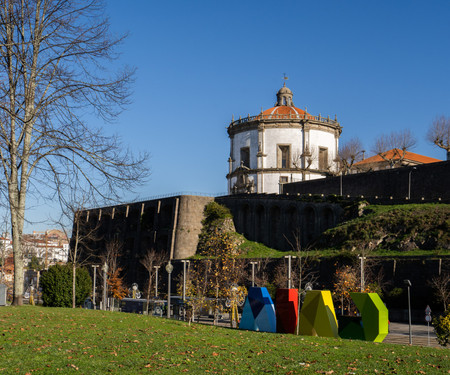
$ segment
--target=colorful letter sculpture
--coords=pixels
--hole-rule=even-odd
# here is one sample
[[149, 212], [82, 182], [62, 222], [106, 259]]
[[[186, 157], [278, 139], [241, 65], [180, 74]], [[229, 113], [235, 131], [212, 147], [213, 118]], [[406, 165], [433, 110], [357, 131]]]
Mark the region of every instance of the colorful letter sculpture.
[[296, 333], [297, 322], [298, 314], [298, 289], [277, 289], [276, 296], [276, 325], [278, 333]]
[[362, 327], [365, 341], [382, 342], [388, 333], [388, 311], [377, 293], [355, 293], [357, 292], [349, 294], [361, 314], [362, 322]]
[[239, 328], [242, 329], [267, 332], [276, 332], [276, 319], [274, 305], [272, 300], [266, 288], [252, 287], [249, 290], [244, 306]]
[[331, 337], [338, 338], [338, 329], [336, 317], [334, 310], [334, 307], [330, 291], [307, 291], [303, 306], [300, 313], [299, 326], [299, 331], [300, 335]]

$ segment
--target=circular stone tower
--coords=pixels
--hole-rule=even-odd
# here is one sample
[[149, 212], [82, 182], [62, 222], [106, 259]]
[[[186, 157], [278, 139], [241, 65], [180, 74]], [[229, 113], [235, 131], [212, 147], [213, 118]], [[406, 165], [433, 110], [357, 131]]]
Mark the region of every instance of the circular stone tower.
[[228, 184], [228, 194], [255, 193], [279, 193], [284, 183], [323, 178], [336, 170], [336, 159], [338, 151], [338, 143], [342, 129], [336, 118], [334, 120], [320, 115], [314, 116], [301, 109], [294, 106], [292, 91], [284, 85], [277, 93], [277, 101], [274, 107], [268, 109], [255, 116], [249, 116], [245, 118], [233, 119], [228, 128], [228, 133], [230, 140], [229, 172], [227, 176]]

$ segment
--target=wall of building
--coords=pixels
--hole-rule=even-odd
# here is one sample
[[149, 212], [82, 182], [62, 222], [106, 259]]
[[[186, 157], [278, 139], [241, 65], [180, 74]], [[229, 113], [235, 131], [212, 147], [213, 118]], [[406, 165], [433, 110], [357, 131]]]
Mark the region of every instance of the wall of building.
[[[342, 195], [356, 196], [373, 197], [401, 199], [408, 197], [408, 190], [410, 185], [411, 197], [412, 200], [419, 201], [423, 198], [426, 200], [435, 200], [439, 198], [446, 201], [450, 200], [450, 161], [418, 165], [414, 167], [406, 167], [363, 173], [342, 176], [332, 177], [310, 181], [306, 181], [288, 184], [283, 184], [283, 193], [288, 194], [310, 194], [339, 195], [342, 182]], [[411, 183], [409, 186], [409, 177]]]
[[141, 285], [146, 279], [146, 271], [139, 262], [148, 250], [152, 250], [167, 254], [167, 258], [180, 259], [189, 257], [195, 254], [203, 216], [204, 206], [214, 199], [210, 197], [192, 196], [185, 195], [145, 201], [108, 207], [87, 210], [82, 213], [82, 218], [85, 234], [90, 229], [96, 229], [97, 235], [90, 240], [86, 245], [94, 251], [95, 255], [90, 261], [97, 264], [101, 255], [105, 250], [107, 244], [116, 238], [121, 245], [120, 254], [120, 265], [125, 271], [126, 282], [130, 285], [135, 282]]

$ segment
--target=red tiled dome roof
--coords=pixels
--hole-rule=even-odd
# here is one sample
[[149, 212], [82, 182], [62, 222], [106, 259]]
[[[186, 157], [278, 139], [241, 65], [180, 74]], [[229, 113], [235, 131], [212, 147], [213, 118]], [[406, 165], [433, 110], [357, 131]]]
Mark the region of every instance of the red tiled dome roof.
[[265, 117], [266, 117], [274, 116], [276, 119], [277, 115], [291, 115], [288, 117], [294, 117], [298, 116], [302, 118], [306, 115], [308, 119], [314, 117], [303, 110], [293, 106], [276, 106], [266, 110], [261, 114]]

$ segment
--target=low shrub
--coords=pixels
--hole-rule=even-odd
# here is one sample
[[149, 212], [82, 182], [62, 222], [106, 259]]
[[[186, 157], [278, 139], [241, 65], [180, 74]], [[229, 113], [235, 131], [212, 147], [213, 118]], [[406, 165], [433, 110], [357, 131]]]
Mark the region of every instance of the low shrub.
[[447, 314], [444, 316], [440, 316], [433, 319], [433, 324], [437, 339], [440, 345], [445, 346], [450, 343], [450, 310], [448, 310]]

